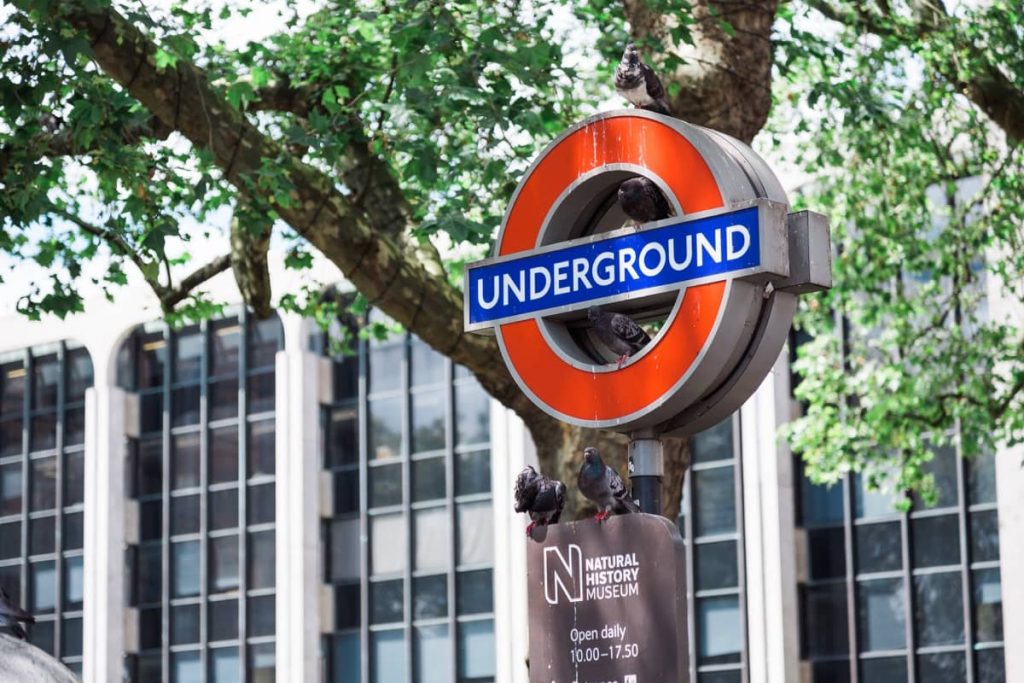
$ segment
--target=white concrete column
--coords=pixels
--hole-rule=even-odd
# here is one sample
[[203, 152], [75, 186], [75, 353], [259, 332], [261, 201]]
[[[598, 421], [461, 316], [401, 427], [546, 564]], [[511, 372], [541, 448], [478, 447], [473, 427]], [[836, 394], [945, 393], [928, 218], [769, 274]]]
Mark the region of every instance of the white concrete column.
[[494, 594], [496, 660], [496, 683], [527, 683], [528, 632], [525, 528], [528, 522], [525, 516], [514, 512], [513, 493], [515, 478], [528, 463], [537, 466], [536, 450], [526, 427], [516, 415], [496, 401], [492, 401], [491, 418], [491, 476], [494, 516], [494, 536], [495, 557], [493, 584]]
[[784, 352], [760, 387], [740, 409], [745, 544], [746, 602], [750, 680], [782, 683], [798, 680], [798, 623], [794, 539], [794, 476], [790, 451], [778, 438], [778, 427], [788, 420], [790, 400], [788, 362]]
[[998, 507], [1004, 646], [1007, 681], [1024, 681], [1024, 582], [1018, 578], [1024, 576], [1024, 447], [1019, 445], [1012, 448], [1000, 449], [995, 457]]
[[305, 323], [296, 317], [285, 315], [283, 319], [285, 334], [285, 350], [278, 353], [276, 359], [276, 625], [276, 668], [278, 680], [308, 683], [316, 683], [320, 677], [320, 587], [322, 582], [320, 528], [320, 396], [321, 358], [305, 349], [306, 334]]
[[99, 379], [106, 376], [105, 368], [96, 363], [97, 386], [86, 391], [86, 422], [84, 468], [84, 527], [83, 564], [84, 578], [83, 621], [83, 680], [87, 683], [103, 683], [122, 680], [126, 607], [125, 582], [125, 525], [126, 393], [122, 390], [104, 383]]

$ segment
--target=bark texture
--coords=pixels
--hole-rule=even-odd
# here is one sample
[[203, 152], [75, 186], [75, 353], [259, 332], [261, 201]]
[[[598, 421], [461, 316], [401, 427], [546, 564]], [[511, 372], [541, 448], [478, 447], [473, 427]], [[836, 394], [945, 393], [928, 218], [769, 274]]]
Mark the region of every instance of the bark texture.
[[[773, 63], [771, 32], [778, 5], [777, 0], [692, 0], [695, 23], [691, 28], [694, 45], [672, 45], [669, 33], [677, 21], [676, 17], [651, 9], [645, 0], [623, 0], [633, 39], [659, 41], [682, 56], [687, 62], [673, 73], [662, 74], [662, 80], [671, 93], [670, 83], [679, 86], [679, 93], [668, 101], [672, 114], [687, 121], [726, 133], [749, 144], [765, 123], [772, 104], [771, 89], [771, 71]], [[722, 27], [723, 20], [732, 28], [728, 31]]]

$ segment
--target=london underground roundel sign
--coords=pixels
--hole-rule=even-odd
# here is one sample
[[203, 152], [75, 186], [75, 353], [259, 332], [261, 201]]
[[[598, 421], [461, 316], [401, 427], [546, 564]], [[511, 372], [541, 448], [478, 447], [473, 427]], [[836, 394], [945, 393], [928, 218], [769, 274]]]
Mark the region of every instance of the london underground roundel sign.
[[[830, 286], [830, 251], [826, 219], [810, 212], [789, 215], [786, 195], [766, 164], [748, 146], [723, 134], [646, 111], [628, 110], [597, 115], [571, 128], [545, 149], [522, 179], [505, 214], [493, 257], [467, 266], [465, 285], [466, 330], [496, 332], [503, 357], [522, 390], [541, 408], [556, 418], [576, 425], [628, 431], [650, 427], [667, 433], [690, 433], [710, 426], [736, 409], [756, 389], [780, 353], [792, 321], [798, 293]], [[649, 343], [620, 368], [587, 324], [587, 308], [595, 305], [660, 325]], [[625, 179], [643, 175], [659, 187], [673, 209], [673, 217], [645, 225], [622, 227], [628, 220], [617, 204], [617, 189]]]

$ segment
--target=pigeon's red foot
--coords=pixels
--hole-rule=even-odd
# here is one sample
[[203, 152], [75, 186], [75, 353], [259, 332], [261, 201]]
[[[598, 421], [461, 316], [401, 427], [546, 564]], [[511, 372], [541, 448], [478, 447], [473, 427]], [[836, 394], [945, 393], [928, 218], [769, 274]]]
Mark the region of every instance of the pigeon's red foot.
[[624, 364], [628, 361], [629, 357], [628, 355], [623, 355], [621, 356], [620, 356], [617, 362], [617, 369], [621, 369]]
[[532, 532], [536, 525], [536, 522], [532, 522], [527, 526], [526, 530], [526, 534], [528, 537], [532, 537]]
[[595, 515], [594, 519], [599, 523], [605, 521], [610, 515], [610, 510], [602, 510]]

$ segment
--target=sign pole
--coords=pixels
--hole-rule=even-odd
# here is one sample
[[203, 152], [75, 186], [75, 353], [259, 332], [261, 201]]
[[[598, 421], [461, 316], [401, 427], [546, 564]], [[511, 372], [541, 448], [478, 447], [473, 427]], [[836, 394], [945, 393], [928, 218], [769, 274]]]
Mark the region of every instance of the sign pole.
[[638, 502], [642, 512], [660, 515], [662, 511], [661, 500], [662, 479], [664, 472], [664, 456], [663, 445], [657, 434], [652, 430], [639, 430], [631, 433], [628, 449], [629, 457], [629, 471], [632, 484], [632, 495]]

